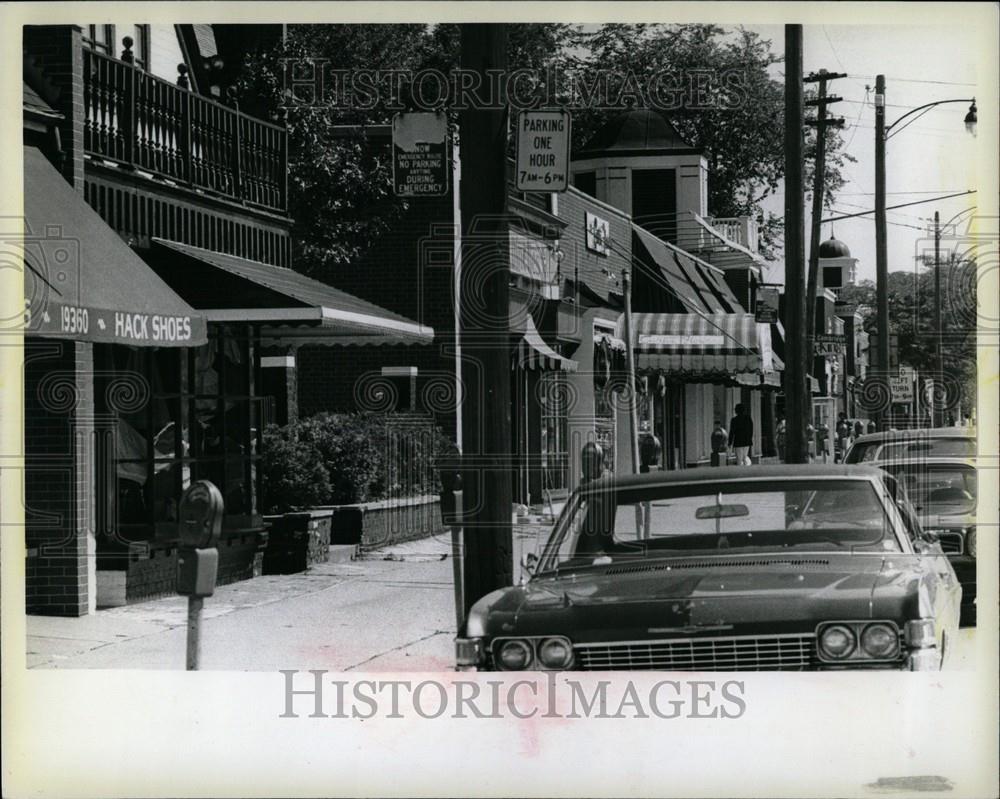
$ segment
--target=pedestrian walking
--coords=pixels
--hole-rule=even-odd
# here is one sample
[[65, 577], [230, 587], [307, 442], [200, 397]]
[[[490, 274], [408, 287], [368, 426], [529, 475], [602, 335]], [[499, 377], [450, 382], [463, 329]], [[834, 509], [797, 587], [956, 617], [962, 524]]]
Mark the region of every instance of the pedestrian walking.
[[750, 453], [753, 437], [753, 421], [746, 406], [741, 403], [736, 405], [736, 415], [731, 419], [728, 443], [735, 453], [737, 465], [751, 465]]
[[786, 426], [786, 421], [784, 418], [780, 418], [776, 427], [775, 438], [776, 453], [781, 463], [785, 461]]

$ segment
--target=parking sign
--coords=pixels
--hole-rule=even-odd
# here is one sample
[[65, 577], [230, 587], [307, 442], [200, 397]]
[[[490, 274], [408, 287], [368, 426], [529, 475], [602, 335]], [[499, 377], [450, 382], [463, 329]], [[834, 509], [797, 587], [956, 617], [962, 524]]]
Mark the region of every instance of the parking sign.
[[571, 121], [570, 112], [563, 110], [546, 111], [522, 111], [517, 118], [517, 167], [516, 186], [519, 191], [536, 192], [564, 192], [568, 186]]

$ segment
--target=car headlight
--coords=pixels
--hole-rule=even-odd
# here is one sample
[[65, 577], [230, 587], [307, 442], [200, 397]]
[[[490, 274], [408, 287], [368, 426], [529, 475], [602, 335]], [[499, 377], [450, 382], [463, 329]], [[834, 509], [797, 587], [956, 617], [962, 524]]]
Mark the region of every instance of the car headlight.
[[968, 528], [966, 536], [966, 550], [974, 559], [977, 555], [977, 534], [975, 525]]
[[569, 641], [563, 638], [548, 638], [543, 641], [538, 649], [538, 659], [544, 667], [550, 669], [560, 669], [568, 667], [572, 661], [573, 657], [572, 647]]
[[854, 632], [847, 626], [837, 624], [826, 627], [821, 634], [819, 641], [819, 645], [823, 654], [832, 659], [844, 659], [850, 656], [854, 650], [857, 642]]
[[501, 643], [497, 653], [497, 657], [500, 664], [505, 670], [521, 670], [526, 669], [531, 665], [533, 658], [533, 651], [531, 645], [526, 641], [515, 639], [510, 639]]
[[861, 637], [861, 647], [868, 656], [880, 659], [894, 657], [898, 650], [898, 635], [895, 629], [885, 624], [876, 623], [867, 626], [864, 630]]

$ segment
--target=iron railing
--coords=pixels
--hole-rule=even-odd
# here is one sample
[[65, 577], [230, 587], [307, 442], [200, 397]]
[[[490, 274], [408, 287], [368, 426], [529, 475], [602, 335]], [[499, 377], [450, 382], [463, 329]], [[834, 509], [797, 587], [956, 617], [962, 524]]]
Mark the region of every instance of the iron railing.
[[139, 68], [91, 50], [84, 50], [84, 146], [87, 153], [185, 185], [273, 211], [286, 211], [287, 136], [285, 128], [256, 119], [237, 110], [156, 77]]

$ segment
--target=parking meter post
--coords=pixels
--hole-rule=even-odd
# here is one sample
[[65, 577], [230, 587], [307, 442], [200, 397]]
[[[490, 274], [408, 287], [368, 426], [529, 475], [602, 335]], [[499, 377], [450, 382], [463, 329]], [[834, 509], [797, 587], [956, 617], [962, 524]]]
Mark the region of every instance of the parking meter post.
[[204, 599], [200, 597], [190, 596], [188, 600], [187, 633], [186, 664], [186, 670], [198, 670], [200, 657], [200, 642], [201, 620]]
[[206, 480], [201, 480], [192, 484], [183, 494], [179, 506], [180, 526], [180, 543], [178, 551], [177, 592], [188, 597], [186, 670], [195, 670], [199, 668], [201, 621], [204, 597], [213, 595], [217, 579], [219, 555], [216, 546], [221, 534], [224, 505], [221, 494], [214, 484]]

